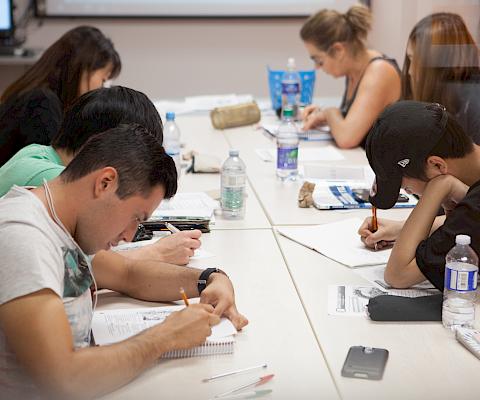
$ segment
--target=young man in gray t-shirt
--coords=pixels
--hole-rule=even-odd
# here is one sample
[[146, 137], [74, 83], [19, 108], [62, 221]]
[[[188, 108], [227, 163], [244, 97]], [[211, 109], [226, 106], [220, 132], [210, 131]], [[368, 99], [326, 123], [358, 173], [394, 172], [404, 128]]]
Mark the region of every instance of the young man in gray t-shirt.
[[[162, 199], [173, 196], [177, 188], [177, 177], [174, 163], [154, 137], [138, 125], [122, 125], [91, 138], [59, 177], [34, 190], [15, 187], [0, 201], [0, 253], [3, 257], [0, 273], [0, 367], [4, 372], [0, 381], [0, 392], [7, 397], [25, 398], [42, 396], [87, 397], [111, 391], [132, 379], [167, 351], [195, 346], [204, 342], [221, 315], [229, 317], [238, 330], [249, 322], [236, 309], [232, 285], [227, 276], [219, 270], [208, 269], [207, 286], [196, 286], [200, 276], [205, 277], [205, 271], [166, 264], [125, 262], [124, 258], [111, 252], [99, 252], [96, 257], [104, 257], [102, 262], [92, 268], [88, 254], [94, 254], [115, 245], [121, 240], [131, 240], [139, 223], [149, 217]], [[169, 301], [179, 299], [178, 287], [184, 287], [188, 297], [200, 296], [201, 303], [171, 315], [165, 322], [121, 343], [103, 347], [89, 347], [92, 312], [91, 286], [112, 289], [144, 300]]]

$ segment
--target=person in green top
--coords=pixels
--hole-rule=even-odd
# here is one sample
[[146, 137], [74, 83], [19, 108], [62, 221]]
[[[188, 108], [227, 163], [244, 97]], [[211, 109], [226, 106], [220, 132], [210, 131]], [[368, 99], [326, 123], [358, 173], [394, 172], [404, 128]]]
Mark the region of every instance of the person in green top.
[[[123, 124], [130, 124], [134, 123], [144, 126], [161, 144], [163, 140], [163, 123], [155, 107], [145, 94], [136, 90], [120, 86], [115, 86], [110, 88], [102, 88], [91, 91], [81, 96], [66, 110], [62, 124], [58, 133], [52, 141], [51, 146], [32, 144], [20, 150], [0, 168], [0, 197], [6, 194], [13, 185], [24, 186], [39, 186], [43, 184], [44, 179], [48, 181], [57, 177], [92, 136]], [[201, 232], [197, 230], [179, 232], [153, 245], [122, 252], [126, 256], [135, 259], [153, 259], [179, 265], [187, 264], [195, 249], [199, 248]]]
[[161, 119], [153, 104], [144, 93], [121, 86], [116, 86], [109, 88], [101, 88], [87, 93], [80, 97], [66, 112], [58, 134], [53, 138], [51, 146], [32, 144], [21, 149], [0, 168], [0, 196], [5, 195], [13, 185], [24, 186], [39, 186], [43, 184], [43, 180], [50, 180], [58, 176], [68, 164], [88, 139], [94, 135], [122, 124], [137, 123], [143, 126], [162, 143], [163, 139], [163, 127]]

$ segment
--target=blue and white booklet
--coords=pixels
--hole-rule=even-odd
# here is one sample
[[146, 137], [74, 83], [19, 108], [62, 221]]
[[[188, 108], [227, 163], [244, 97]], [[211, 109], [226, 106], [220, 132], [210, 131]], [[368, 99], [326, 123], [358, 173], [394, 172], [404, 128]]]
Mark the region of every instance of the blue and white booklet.
[[[331, 209], [348, 209], [371, 208], [371, 204], [368, 200], [368, 195], [374, 179], [374, 174], [369, 166], [331, 166], [311, 164], [305, 164], [304, 171], [305, 180], [316, 184], [312, 195], [315, 208], [324, 210]], [[408, 194], [402, 190], [399, 195], [399, 201], [395, 204], [394, 208], [413, 208], [417, 203], [417, 199], [413, 196]]]

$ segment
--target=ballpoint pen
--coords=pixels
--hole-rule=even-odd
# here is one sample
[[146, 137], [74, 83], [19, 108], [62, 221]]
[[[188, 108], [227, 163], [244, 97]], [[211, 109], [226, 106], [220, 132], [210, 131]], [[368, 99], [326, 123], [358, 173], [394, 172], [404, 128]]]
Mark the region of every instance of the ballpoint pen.
[[169, 222], [165, 222], [165, 227], [173, 234], [180, 232], [180, 230], [170, 223]]
[[248, 383], [228, 391], [215, 396], [216, 399], [219, 398], [236, 393], [243, 390], [244, 389], [254, 386], [255, 387], [261, 385], [270, 381], [274, 376], [274, 374], [269, 374], [271, 375], [266, 375], [262, 377], [258, 378], [254, 381]]
[[187, 307], [189, 306], [189, 302], [183, 287], [180, 288], [180, 293], [184, 302]]
[[223, 400], [230, 400], [251, 399], [255, 399], [269, 394], [272, 393], [272, 389], [263, 389], [265, 390], [260, 390], [241, 392], [237, 394], [227, 395], [221, 398]]
[[267, 367], [267, 363], [263, 363], [263, 364], [258, 365], [233, 371], [228, 372], [212, 376], [213, 377], [206, 378], [201, 381], [206, 382], [220, 378], [250, 371], [254, 369], [261, 368], [265, 368]]

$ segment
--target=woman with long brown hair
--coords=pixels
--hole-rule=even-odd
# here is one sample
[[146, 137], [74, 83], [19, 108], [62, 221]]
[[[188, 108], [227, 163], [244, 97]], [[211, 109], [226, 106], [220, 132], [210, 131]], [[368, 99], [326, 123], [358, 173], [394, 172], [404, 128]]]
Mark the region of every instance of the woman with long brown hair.
[[110, 39], [106, 38], [101, 31], [96, 28], [88, 26], [80, 26], [69, 31], [47, 49], [39, 60], [22, 76], [8, 87], [0, 98], [0, 166], [24, 146], [34, 143], [49, 145], [52, 138], [56, 135], [61, 124], [63, 112], [77, 97], [91, 90], [101, 87], [106, 80], [116, 77], [120, 73], [121, 67], [120, 58]]
[[480, 142], [480, 52], [462, 17], [456, 14], [443, 12], [429, 15], [418, 22], [410, 33], [402, 73], [402, 97], [407, 100], [414, 100], [439, 103], [445, 106], [450, 113], [454, 115], [464, 130], [478, 145]]
[[386, 106], [398, 100], [401, 94], [400, 79], [400, 71], [396, 61], [375, 50], [366, 47], [366, 38], [371, 26], [371, 14], [367, 7], [355, 4], [346, 13], [325, 9], [310, 17], [302, 27], [300, 34], [305, 46], [317, 68], [336, 78], [345, 77], [345, 90], [340, 107], [333, 107], [322, 109], [313, 105], [306, 108], [304, 112], [304, 129], [310, 129], [323, 124], [330, 126], [333, 139], [340, 148], [351, 148], [364, 145], [367, 134], [374, 121]]

